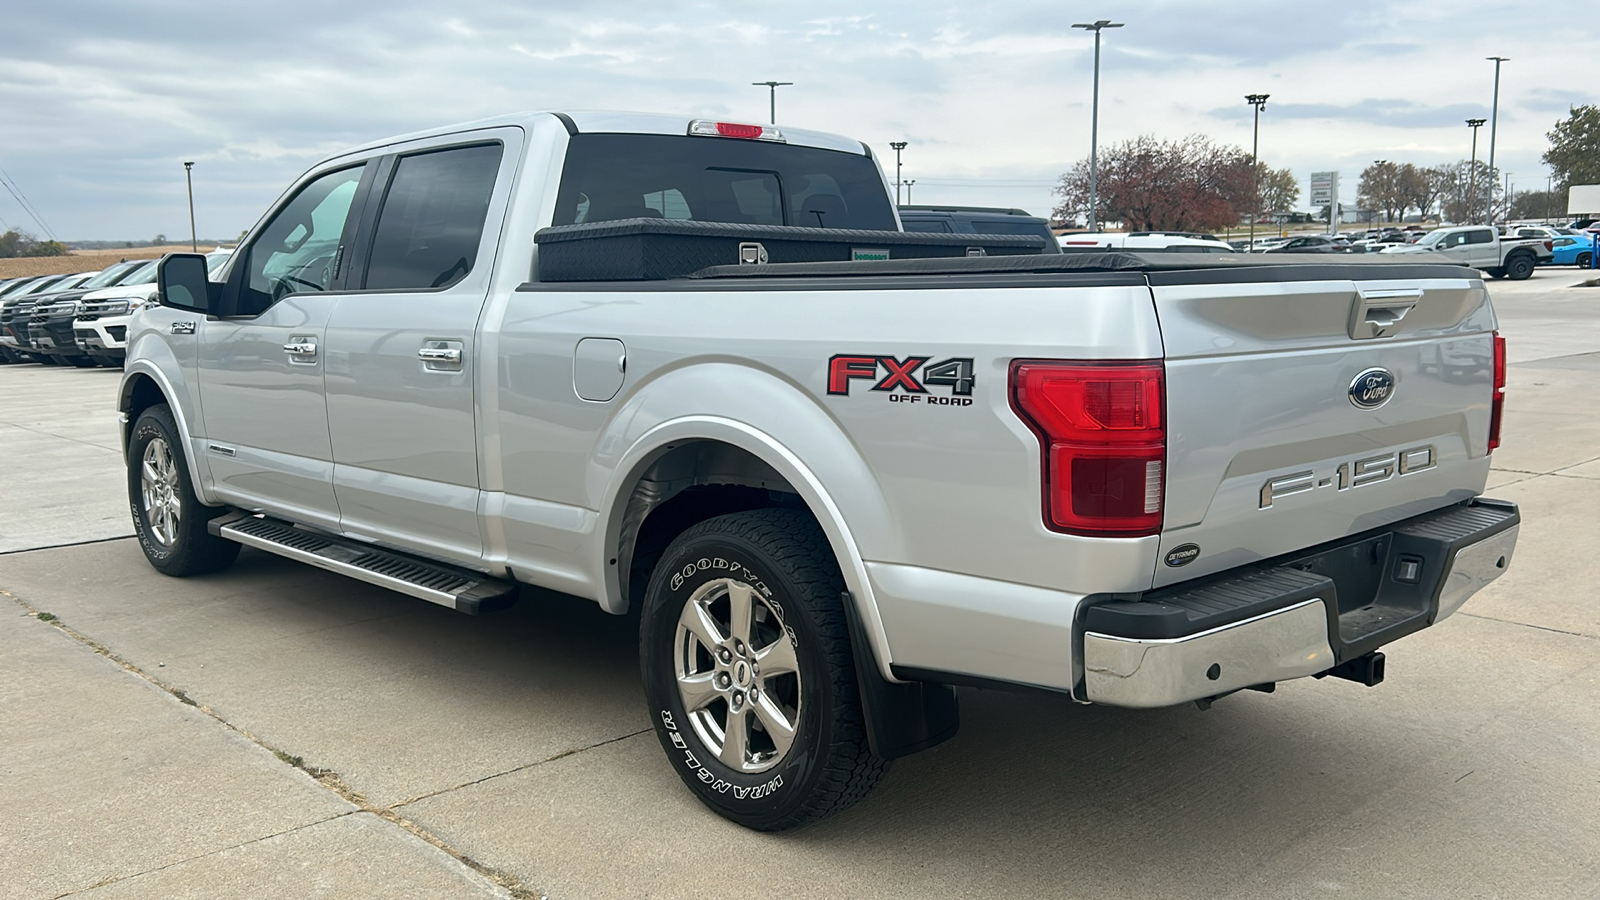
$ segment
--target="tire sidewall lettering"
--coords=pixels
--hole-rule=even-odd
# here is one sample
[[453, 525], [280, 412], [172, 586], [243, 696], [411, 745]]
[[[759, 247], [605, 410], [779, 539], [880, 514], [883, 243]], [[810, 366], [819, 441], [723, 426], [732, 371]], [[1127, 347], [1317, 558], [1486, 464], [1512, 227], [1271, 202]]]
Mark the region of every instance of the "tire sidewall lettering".
[[768, 796], [784, 786], [785, 782], [781, 773], [775, 774], [765, 782], [754, 786], [741, 786], [719, 777], [702, 764], [677, 728], [671, 711], [663, 709], [660, 714], [663, 725], [673, 746], [681, 752], [680, 762], [703, 784], [713, 791], [736, 800], [758, 800]]

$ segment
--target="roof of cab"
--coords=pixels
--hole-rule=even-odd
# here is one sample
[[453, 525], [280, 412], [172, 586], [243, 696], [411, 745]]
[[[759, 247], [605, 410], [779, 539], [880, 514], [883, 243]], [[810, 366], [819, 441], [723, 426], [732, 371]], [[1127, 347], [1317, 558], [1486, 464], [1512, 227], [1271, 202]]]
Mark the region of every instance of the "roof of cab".
[[[712, 117], [595, 110], [539, 110], [504, 115], [424, 130], [371, 142], [337, 154], [334, 158], [363, 153], [406, 142], [432, 137], [507, 126], [530, 127], [562, 120], [580, 133], [618, 133], [687, 136], [690, 123], [699, 119], [728, 120]], [[831, 133], [773, 125], [790, 144], [871, 156], [870, 149], [862, 142]]]

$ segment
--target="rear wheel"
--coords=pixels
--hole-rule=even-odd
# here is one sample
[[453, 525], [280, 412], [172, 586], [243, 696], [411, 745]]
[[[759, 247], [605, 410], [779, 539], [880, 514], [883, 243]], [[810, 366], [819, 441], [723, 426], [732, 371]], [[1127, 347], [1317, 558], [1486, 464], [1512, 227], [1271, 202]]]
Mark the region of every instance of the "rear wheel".
[[1514, 255], [1507, 262], [1505, 273], [1511, 280], [1525, 280], [1533, 274], [1536, 264], [1534, 257], [1526, 253], [1519, 253]]
[[219, 570], [234, 562], [241, 545], [209, 534], [207, 527], [209, 520], [225, 512], [226, 508], [202, 506], [194, 492], [175, 419], [165, 403], [145, 409], [136, 420], [128, 444], [128, 496], [137, 537], [149, 563], [160, 572], [174, 576], [186, 576]]
[[1586, 269], [1591, 267], [1593, 259], [1592, 253], [1583, 253], [1578, 255], [1576, 262], [1577, 267], [1581, 269]]
[[754, 830], [777, 831], [803, 825], [846, 808], [867, 794], [889, 765], [871, 753], [867, 741], [842, 600], [843, 580], [823, 533], [805, 512], [763, 508], [719, 517], [695, 525], [672, 542], [652, 573], [641, 619], [641, 664], [650, 713], [662, 746], [680, 777], [701, 802], [720, 815]]

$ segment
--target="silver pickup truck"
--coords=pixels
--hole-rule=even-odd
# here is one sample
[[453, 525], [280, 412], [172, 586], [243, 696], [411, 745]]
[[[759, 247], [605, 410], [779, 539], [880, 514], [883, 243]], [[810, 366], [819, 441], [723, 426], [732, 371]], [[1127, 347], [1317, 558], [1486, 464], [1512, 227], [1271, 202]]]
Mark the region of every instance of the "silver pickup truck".
[[855, 803], [896, 758], [944, 741], [957, 730], [956, 684], [1046, 689], [1083, 702], [1142, 708], [1199, 702], [1308, 675], [1381, 682], [1384, 645], [1440, 621], [1508, 567], [1519, 527], [1515, 505], [1480, 498], [1499, 437], [1505, 354], [1483, 281], [1471, 268], [1400, 259], [1122, 253], [1039, 254], [1040, 239], [903, 233], [871, 150], [846, 138], [785, 128], [617, 113], [533, 113], [395, 138], [329, 158], [294, 183], [210, 282], [202, 256], [171, 254], [159, 267], [161, 303], [134, 314], [121, 396], [132, 517], [149, 563], [174, 577], [220, 569], [248, 545], [473, 614], [507, 603], [524, 583], [589, 598], [614, 615], [637, 612], [648, 713], [671, 765], [706, 806], [747, 827], [778, 831]]

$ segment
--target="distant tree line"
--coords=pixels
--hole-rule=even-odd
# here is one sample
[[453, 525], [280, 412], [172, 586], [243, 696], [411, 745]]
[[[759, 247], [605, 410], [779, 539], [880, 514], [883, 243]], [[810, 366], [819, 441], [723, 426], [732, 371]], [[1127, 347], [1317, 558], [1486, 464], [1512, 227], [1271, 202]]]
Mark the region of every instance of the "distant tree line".
[[13, 228], [0, 235], [0, 258], [35, 257], [49, 257], [66, 255], [68, 248], [63, 244], [54, 240], [40, 241], [30, 233]]
[[[1119, 221], [1127, 230], [1210, 231], [1232, 226], [1250, 215], [1289, 209], [1300, 198], [1298, 181], [1288, 169], [1274, 170], [1262, 163], [1252, 166], [1250, 154], [1238, 147], [1216, 143], [1198, 133], [1176, 141], [1163, 141], [1149, 134], [1106, 147], [1098, 155], [1096, 170], [1096, 218], [1101, 221]], [[1062, 199], [1052, 213], [1056, 221], [1088, 220], [1090, 203], [1089, 162], [1085, 158], [1063, 175], [1054, 191]]]
[[[1148, 134], [1103, 148], [1098, 156], [1096, 217], [1101, 221], [1119, 221], [1129, 230], [1209, 231], [1230, 227], [1254, 215], [1289, 210], [1301, 196], [1298, 181], [1288, 168], [1275, 170], [1258, 161], [1252, 174], [1250, 155], [1240, 147], [1215, 143], [1201, 134], [1169, 142]], [[1394, 221], [1415, 209], [1422, 217], [1464, 222], [1565, 215], [1567, 188], [1573, 184], [1600, 184], [1600, 105], [1578, 105], [1546, 135], [1551, 145], [1541, 158], [1552, 168], [1552, 191], [1523, 191], [1507, 201], [1500, 172], [1481, 161], [1463, 160], [1426, 167], [1390, 161], [1378, 161], [1360, 173], [1357, 203]], [[1085, 158], [1062, 176], [1054, 191], [1061, 200], [1052, 213], [1058, 222], [1087, 221], [1090, 207], [1089, 162]], [[1323, 207], [1324, 220], [1333, 211]]]

